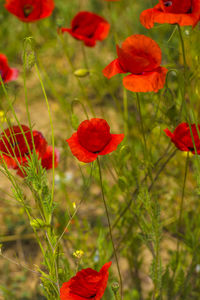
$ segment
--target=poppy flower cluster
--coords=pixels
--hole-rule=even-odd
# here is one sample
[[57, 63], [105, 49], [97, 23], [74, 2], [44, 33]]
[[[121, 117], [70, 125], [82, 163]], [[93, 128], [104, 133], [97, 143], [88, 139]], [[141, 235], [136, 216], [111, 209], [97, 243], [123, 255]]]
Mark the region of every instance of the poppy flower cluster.
[[76, 274], [77, 275], [73, 277], [67, 282], [63, 283], [63, 284], [60, 290], [60, 299], [63, 300], [85, 300], [89, 299], [94, 300], [100, 300], [102, 297], [106, 288], [109, 274], [108, 270], [111, 266], [111, 262], [107, 262], [109, 263], [104, 264], [100, 271], [98, 272], [90, 268], [84, 269], [83, 269]]
[[152, 91], [156, 92], [164, 86], [166, 75], [168, 70], [165, 68], [160, 66], [162, 56], [160, 48], [156, 42], [150, 38], [143, 35], [132, 35], [125, 40], [122, 44], [121, 49], [117, 44], [117, 50], [118, 58], [112, 61], [103, 71], [104, 77], [110, 78], [117, 74], [122, 73], [131, 73], [131, 74], [123, 78], [123, 84], [125, 88], [131, 91], [136, 92], [148, 92]]
[[3, 54], [0, 53], [0, 74], [4, 83], [8, 83], [7, 82], [15, 80], [18, 76], [18, 70], [14, 68], [11, 68], [9, 67], [7, 57]]
[[52, 13], [54, 9], [54, 1], [52, 0], [6, 0], [5, 7], [10, 13], [14, 15], [19, 19], [24, 22], [34, 22], [39, 20], [45, 18], [49, 17]]
[[141, 13], [140, 18], [141, 23], [148, 29], [152, 28], [154, 25], [154, 23], [158, 23], [162, 24], [165, 23], [174, 24], [178, 24], [181, 26], [195, 26], [198, 22], [200, 18], [200, 0], [173, 0], [169, 1], [165, 0], [159, 0], [158, 4], [152, 8], [146, 10]]
[[[27, 158], [30, 157], [30, 153], [33, 153], [34, 147], [39, 159], [41, 159], [41, 163], [43, 167], [48, 170], [52, 168], [53, 151], [52, 146], [49, 146], [46, 141], [41, 132], [35, 130], [31, 132], [30, 128], [25, 125], [17, 126], [13, 126], [6, 129], [1, 133], [0, 138], [0, 159], [1, 163], [5, 162], [8, 168], [11, 168], [17, 170], [17, 174], [23, 177], [25, 176], [25, 172], [24, 172], [23, 168], [27, 163]], [[54, 156], [54, 166], [57, 167], [59, 160], [59, 153], [57, 149], [55, 149]]]
[[124, 138], [124, 134], [110, 134], [110, 128], [108, 124], [104, 119], [96, 118], [91, 118], [93, 119], [83, 121], [79, 126], [77, 130], [70, 138], [66, 140], [70, 148], [72, 153], [79, 161], [87, 163], [94, 161], [99, 155], [105, 155], [114, 151]]
[[110, 25], [105, 19], [100, 16], [97, 15], [97, 14], [85, 11], [82, 11], [77, 14], [73, 19], [71, 23], [71, 28], [61, 28], [61, 33], [67, 32], [72, 35], [75, 39], [83, 41], [85, 45], [89, 47], [93, 47], [96, 45], [96, 41], [101, 41], [105, 39], [109, 33]]
[[[195, 148], [196, 146], [197, 154], [200, 154], [200, 125], [196, 126], [196, 124], [191, 124], [191, 129], [188, 123], [180, 123], [175, 129], [173, 133], [167, 128], [164, 130], [167, 136], [171, 138], [171, 140], [179, 150], [184, 151], [189, 151], [195, 154]], [[191, 133], [192, 131], [192, 135], [191, 137]], [[197, 129], [198, 127], [198, 131]], [[193, 139], [192, 137], [193, 135]], [[194, 140], [194, 144], [193, 142]], [[194, 145], [195, 143], [195, 147]]]

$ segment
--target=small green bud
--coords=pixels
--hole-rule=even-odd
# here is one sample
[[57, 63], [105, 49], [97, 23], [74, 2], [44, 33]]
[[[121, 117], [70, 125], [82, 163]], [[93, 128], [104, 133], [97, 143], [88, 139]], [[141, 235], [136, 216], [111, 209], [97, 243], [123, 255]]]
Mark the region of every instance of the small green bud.
[[118, 291], [119, 289], [119, 283], [117, 282], [113, 282], [111, 286], [112, 290], [114, 293], [115, 295]]
[[89, 75], [90, 73], [91, 72], [87, 69], [79, 69], [74, 71], [74, 75], [77, 77], [85, 77]]

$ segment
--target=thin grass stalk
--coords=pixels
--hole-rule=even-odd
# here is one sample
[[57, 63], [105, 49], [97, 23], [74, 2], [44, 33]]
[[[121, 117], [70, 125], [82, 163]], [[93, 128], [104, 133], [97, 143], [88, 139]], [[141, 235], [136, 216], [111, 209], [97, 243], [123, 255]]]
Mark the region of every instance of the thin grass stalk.
[[113, 248], [115, 258], [117, 266], [118, 273], [119, 277], [120, 285], [120, 289], [121, 299], [123, 299], [123, 291], [122, 278], [120, 270], [119, 263], [117, 255], [113, 238], [112, 232], [110, 219], [106, 202], [104, 193], [103, 184], [101, 168], [100, 162], [98, 157], [97, 156], [97, 161], [99, 172], [100, 183], [102, 195], [102, 197], [105, 209], [107, 219], [108, 223], [110, 236]]

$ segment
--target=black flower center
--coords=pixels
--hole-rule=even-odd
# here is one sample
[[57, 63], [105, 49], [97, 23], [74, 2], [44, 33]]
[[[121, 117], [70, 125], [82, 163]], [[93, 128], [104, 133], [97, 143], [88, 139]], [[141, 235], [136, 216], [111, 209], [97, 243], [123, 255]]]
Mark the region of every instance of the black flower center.
[[23, 7], [24, 16], [27, 17], [31, 14], [33, 10], [33, 6], [28, 4]]
[[165, 3], [164, 1], [164, 6], [167, 7], [173, 6], [171, 5], [173, 4], [172, 1], [166, 1]]

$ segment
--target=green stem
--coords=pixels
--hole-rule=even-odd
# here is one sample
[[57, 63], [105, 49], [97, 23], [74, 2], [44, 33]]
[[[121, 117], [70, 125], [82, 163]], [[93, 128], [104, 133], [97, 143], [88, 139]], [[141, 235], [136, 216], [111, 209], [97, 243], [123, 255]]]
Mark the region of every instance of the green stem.
[[121, 300], [122, 298], [122, 294], [123, 290], [122, 283], [122, 279], [120, 270], [119, 265], [118, 259], [114, 243], [112, 232], [110, 219], [106, 202], [104, 192], [103, 185], [102, 174], [101, 170], [100, 161], [98, 157], [97, 156], [97, 161], [99, 172], [100, 183], [101, 187], [102, 197], [106, 213], [109, 229], [110, 236], [113, 248], [115, 258], [117, 266], [118, 273], [119, 277], [120, 284]]
[[123, 99], [124, 113], [124, 133], [126, 137], [128, 134], [128, 106], [127, 95], [127, 91], [124, 87], [123, 95]]
[[187, 64], [186, 60], [185, 49], [184, 42], [181, 29], [179, 24], [177, 24], [178, 32], [179, 32], [179, 36], [181, 44], [183, 57], [184, 67], [184, 79], [186, 75]]
[[[53, 199], [54, 195], [55, 179], [55, 143], [54, 132], [53, 123], [52, 119], [51, 112], [48, 100], [44, 86], [39, 69], [38, 68], [37, 64], [35, 64], [36, 73], [37, 73], [42, 89], [45, 99], [49, 116], [50, 124], [51, 128], [52, 142], [52, 173], [53, 171], [52, 179], [52, 183], [51, 200], [50, 207], [52, 207]], [[48, 221], [50, 224], [52, 215], [49, 215], [48, 217]]]
[[153, 179], [152, 176], [151, 170], [149, 166], [149, 160], [147, 148], [147, 143], [145, 134], [144, 125], [142, 114], [141, 110], [140, 99], [139, 93], [136, 93], [137, 103], [139, 113], [141, 128], [143, 139], [143, 147], [144, 159], [145, 163], [147, 159], [147, 163], [146, 167], [147, 166], [149, 178], [152, 180]]
[[[180, 205], [179, 211], [179, 215], [177, 227], [177, 232], [179, 233], [181, 228], [182, 218], [183, 213], [184, 201], [185, 190], [187, 174], [188, 170], [189, 160], [189, 152], [187, 152], [187, 155], [185, 164], [185, 168], [183, 184], [181, 200]], [[178, 238], [177, 243], [177, 249], [176, 264], [178, 264], [179, 256], [179, 254], [180, 242]]]
[[[91, 104], [88, 98], [88, 96], [86, 92], [85, 91], [84, 87], [81, 82], [79, 78], [76, 76], [75, 75], [78, 84], [84, 97], [85, 97], [87, 103], [90, 109], [93, 116], [95, 117], [95, 113]], [[64, 52], [68, 62], [70, 65], [73, 72], [75, 71], [75, 69], [72, 62], [67, 50], [64, 39], [63, 38], [62, 32], [61, 34], [59, 34], [60, 39], [63, 47]]]

